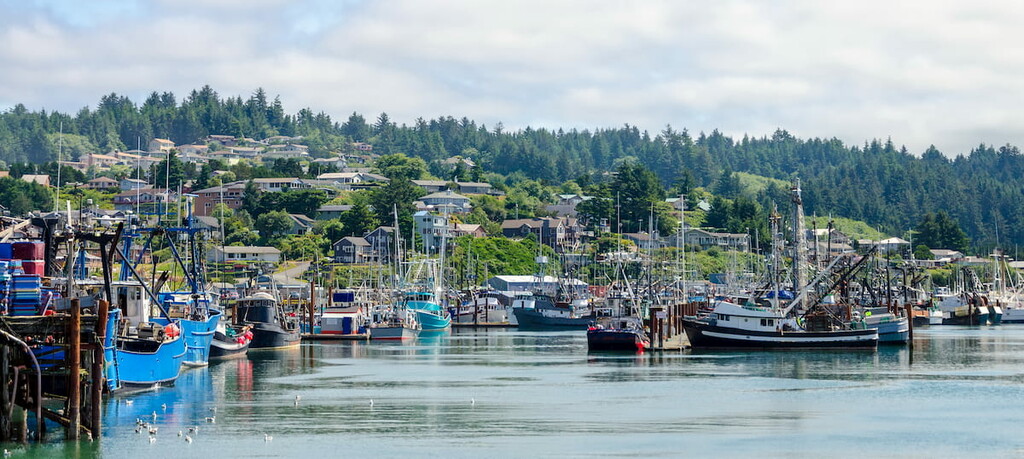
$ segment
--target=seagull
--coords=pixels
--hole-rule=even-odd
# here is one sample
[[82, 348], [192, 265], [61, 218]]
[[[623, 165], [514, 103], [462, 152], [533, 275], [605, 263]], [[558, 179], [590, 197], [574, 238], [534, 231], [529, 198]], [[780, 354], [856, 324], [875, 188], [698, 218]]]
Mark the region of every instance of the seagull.
[[298, 406], [300, 402], [302, 396], [296, 395], [294, 401], [294, 406]]
[[199, 427], [197, 426], [189, 427], [189, 429], [188, 430], [190, 434], [193, 433], [198, 433], [199, 429]]
[[156, 438], [154, 436], [150, 436], [152, 437], [149, 437], [149, 441], [151, 444], [156, 442]]
[[126, 400], [125, 403], [128, 406], [132, 406], [134, 402], [134, 400]]
[[217, 407], [215, 405], [214, 407], [210, 407], [209, 410], [210, 411], [214, 413], [218, 412], [217, 411]]
[[210, 416], [212, 417], [207, 417], [205, 418], [206, 422], [211, 423], [216, 423], [215, 416]]
[[183, 432], [179, 430], [178, 435], [177, 433], [178, 437], [182, 437], [183, 436]]
[[142, 432], [142, 428], [143, 427], [139, 426], [135, 428], [135, 433], [140, 434]]
[[471, 398], [471, 405], [475, 405], [475, 398]]
[[270, 435], [266, 433], [265, 432], [264, 437], [265, 442], [269, 442], [273, 440], [273, 437]]
[[370, 399], [369, 404], [369, 406], [373, 407], [374, 406], [374, 402], [373, 399]]
[[155, 411], [153, 411], [152, 416], [154, 420], [154, 422], [157, 418], [157, 412]]
[[184, 438], [187, 443], [192, 443], [193, 441], [193, 439], [189, 436], [186, 435]]
[[164, 404], [161, 405], [162, 410], [165, 411], [167, 410], [167, 406], [165, 402]]
[[91, 433], [92, 432], [86, 432], [86, 439], [91, 442], [93, 441], [93, 437]]
[[152, 435], [156, 435], [158, 430], [159, 429], [155, 426], [149, 428], [149, 433]]

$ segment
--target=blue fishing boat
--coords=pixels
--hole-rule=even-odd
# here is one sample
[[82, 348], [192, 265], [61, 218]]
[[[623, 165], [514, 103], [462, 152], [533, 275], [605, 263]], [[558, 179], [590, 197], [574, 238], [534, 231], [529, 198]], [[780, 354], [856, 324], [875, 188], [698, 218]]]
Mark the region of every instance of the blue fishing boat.
[[[186, 352], [186, 342], [176, 325], [171, 324], [166, 327], [150, 322], [137, 329], [135, 334], [116, 334], [105, 340], [106, 375], [111, 392], [144, 390], [173, 385], [179, 375]], [[111, 312], [111, 324], [119, 323], [121, 319], [121, 311], [116, 309]]]
[[[184, 364], [191, 367], [208, 365], [210, 353], [211, 344], [222, 315], [221, 311], [210, 306], [210, 295], [201, 295], [188, 292], [162, 292], [157, 295], [167, 311], [174, 317], [180, 317], [176, 321], [181, 328], [182, 335], [185, 341], [186, 349]], [[171, 319], [161, 317], [152, 319], [157, 323], [166, 326], [171, 323]]]
[[403, 301], [403, 305], [407, 310], [415, 313], [423, 331], [438, 330], [443, 330], [448, 329], [451, 325], [451, 317], [446, 307], [443, 307], [435, 294], [428, 292], [409, 292], [404, 295]]

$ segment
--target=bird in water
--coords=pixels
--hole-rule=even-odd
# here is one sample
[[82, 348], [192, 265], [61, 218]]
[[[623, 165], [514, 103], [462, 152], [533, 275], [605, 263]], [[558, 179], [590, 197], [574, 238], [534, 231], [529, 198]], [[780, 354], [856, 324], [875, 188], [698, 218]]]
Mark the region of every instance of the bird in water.
[[370, 399], [369, 404], [370, 407], [373, 407], [374, 406], [374, 402], [373, 399]]
[[211, 423], [215, 423], [216, 421], [215, 415], [210, 417], [207, 417], [205, 418], [206, 422]]
[[475, 405], [475, 398], [471, 398], [471, 405]]
[[190, 434], [193, 434], [198, 433], [199, 429], [199, 427], [197, 426], [193, 426], [188, 428], [188, 430]]
[[273, 437], [270, 435], [266, 433], [264, 433], [264, 438], [265, 442], [269, 442], [273, 440]]
[[149, 437], [149, 441], [151, 444], [156, 442], [156, 438], [154, 436], [150, 436], [152, 437]]
[[193, 441], [193, 439], [189, 436], [186, 435], [184, 438], [187, 443], [192, 443]]
[[161, 405], [162, 410], [165, 411], [167, 410], [167, 406], [165, 402], [164, 404]]
[[180, 429], [177, 435], [178, 437], [182, 437], [183, 435], [183, 431], [180, 431]]
[[134, 402], [134, 400], [126, 400], [125, 403], [128, 406], [132, 406]]
[[296, 395], [294, 401], [294, 406], [298, 406], [300, 402], [301, 398], [301, 396], [300, 395]]

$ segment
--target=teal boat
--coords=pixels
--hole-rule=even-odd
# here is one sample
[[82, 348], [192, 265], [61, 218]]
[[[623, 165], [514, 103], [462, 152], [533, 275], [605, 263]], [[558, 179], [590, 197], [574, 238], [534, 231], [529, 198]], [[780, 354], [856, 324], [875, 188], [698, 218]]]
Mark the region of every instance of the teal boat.
[[451, 316], [448, 310], [444, 307], [433, 293], [425, 292], [409, 292], [404, 295], [403, 301], [403, 305], [408, 311], [416, 313], [417, 319], [421, 326], [423, 331], [442, 330], [450, 328], [451, 324]]

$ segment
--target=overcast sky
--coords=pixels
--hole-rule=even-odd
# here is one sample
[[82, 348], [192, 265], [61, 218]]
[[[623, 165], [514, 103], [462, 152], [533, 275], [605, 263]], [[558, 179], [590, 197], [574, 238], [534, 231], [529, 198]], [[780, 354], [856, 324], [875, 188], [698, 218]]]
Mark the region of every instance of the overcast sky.
[[140, 103], [152, 91], [173, 91], [180, 98], [207, 83], [224, 96], [249, 96], [258, 86], [281, 98], [290, 114], [308, 106], [342, 120], [355, 110], [372, 120], [382, 111], [399, 123], [445, 115], [470, 118], [491, 126], [569, 128], [617, 127], [627, 123], [657, 133], [667, 124], [695, 132], [717, 129], [732, 135], [768, 136], [779, 126], [801, 137], [836, 137], [853, 144], [886, 137], [918, 154], [931, 143], [950, 156], [982, 143], [1023, 145], [1024, 5], [1012, 2], [874, 1], [608, 1], [376, 1], [282, 0], [46, 1], [0, 0], [0, 111], [22, 102], [29, 108], [68, 111], [95, 105], [101, 96], [114, 91]]

